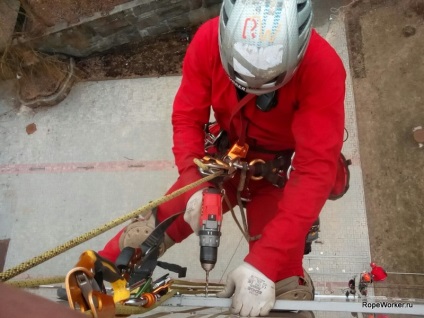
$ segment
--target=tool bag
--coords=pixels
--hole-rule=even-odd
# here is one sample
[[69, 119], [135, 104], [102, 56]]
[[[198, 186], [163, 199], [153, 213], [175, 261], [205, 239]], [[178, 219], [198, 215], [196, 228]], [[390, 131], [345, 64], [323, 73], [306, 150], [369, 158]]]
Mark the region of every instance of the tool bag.
[[335, 183], [330, 193], [329, 199], [332, 200], [336, 200], [340, 198], [348, 191], [350, 183], [350, 176], [349, 165], [351, 165], [351, 161], [350, 159], [346, 159], [344, 155], [340, 153], [337, 170], [336, 178]]

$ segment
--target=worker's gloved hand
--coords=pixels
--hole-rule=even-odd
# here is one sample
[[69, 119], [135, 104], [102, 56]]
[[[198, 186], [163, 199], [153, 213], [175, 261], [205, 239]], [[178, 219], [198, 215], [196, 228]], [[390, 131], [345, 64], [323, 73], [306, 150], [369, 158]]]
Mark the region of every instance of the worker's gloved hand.
[[225, 298], [233, 297], [231, 311], [234, 314], [238, 314], [243, 317], [254, 317], [267, 315], [274, 306], [275, 302], [275, 284], [257, 269], [247, 263], [244, 263], [229, 274], [225, 288], [223, 291], [218, 293], [216, 297]]
[[201, 189], [193, 194], [188, 201], [186, 206], [186, 210], [184, 214], [184, 219], [190, 226], [195, 234], [198, 235], [198, 233], [200, 229], [200, 218], [202, 206], [203, 194], [203, 190], [205, 189]]

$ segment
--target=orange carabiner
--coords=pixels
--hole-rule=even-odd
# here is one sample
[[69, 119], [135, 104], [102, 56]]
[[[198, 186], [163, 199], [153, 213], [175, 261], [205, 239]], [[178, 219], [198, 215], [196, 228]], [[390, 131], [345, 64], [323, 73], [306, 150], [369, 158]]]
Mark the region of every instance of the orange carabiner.
[[228, 152], [226, 156], [228, 158], [232, 161], [236, 159], [241, 158], [242, 159], [246, 157], [249, 147], [247, 143], [244, 143], [244, 145], [240, 145], [237, 141], [231, 148]]
[[[253, 167], [254, 165], [258, 163], [263, 163], [261, 164], [265, 163], [265, 161], [261, 159], [256, 159], [252, 160], [249, 164], [249, 167]], [[263, 176], [261, 175], [258, 176], [252, 175], [249, 177], [253, 180], [259, 180], [263, 179]]]
[[102, 293], [95, 282], [93, 273], [85, 267], [75, 267], [67, 274], [65, 282], [68, 300], [71, 309], [78, 310], [83, 313], [90, 310], [93, 318], [111, 318], [115, 317], [115, 304], [112, 296]]

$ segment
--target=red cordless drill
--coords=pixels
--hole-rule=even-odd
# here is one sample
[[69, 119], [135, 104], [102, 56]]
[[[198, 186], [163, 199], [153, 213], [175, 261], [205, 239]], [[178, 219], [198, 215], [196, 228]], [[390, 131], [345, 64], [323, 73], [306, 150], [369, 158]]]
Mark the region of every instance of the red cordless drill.
[[200, 219], [200, 224], [201, 228], [199, 232], [200, 246], [200, 260], [202, 268], [206, 271], [206, 286], [205, 293], [208, 294], [209, 273], [215, 266], [217, 259], [217, 251], [220, 241], [221, 232], [220, 231], [222, 220], [222, 194], [218, 189], [208, 188], [203, 191], [202, 209]]

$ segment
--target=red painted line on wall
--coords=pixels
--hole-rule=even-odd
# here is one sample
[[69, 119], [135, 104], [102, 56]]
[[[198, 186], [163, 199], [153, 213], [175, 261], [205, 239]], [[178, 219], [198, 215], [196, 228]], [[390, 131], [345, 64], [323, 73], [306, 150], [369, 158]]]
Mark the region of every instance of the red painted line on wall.
[[70, 163], [58, 163], [36, 164], [20, 164], [0, 165], [0, 174], [24, 174], [63, 173], [86, 172], [96, 172], [141, 171], [149, 171], [170, 170], [176, 167], [172, 161], [159, 160], [157, 161], [133, 161], [111, 162], [92, 162]]
[[[0, 174], [30, 174], [37, 173], [35, 174], [48, 173], [67, 173], [88, 171], [102, 172], [131, 171], [149, 171], [170, 170], [175, 168], [175, 165], [173, 161], [160, 160], [144, 161], [137, 161], [129, 160], [127, 161], [101, 162], [61, 163], [29, 164], [12, 164], [0, 165]], [[353, 165], [359, 165], [359, 158], [355, 157], [349, 158], [349, 155], [347, 158], [352, 160]]]

